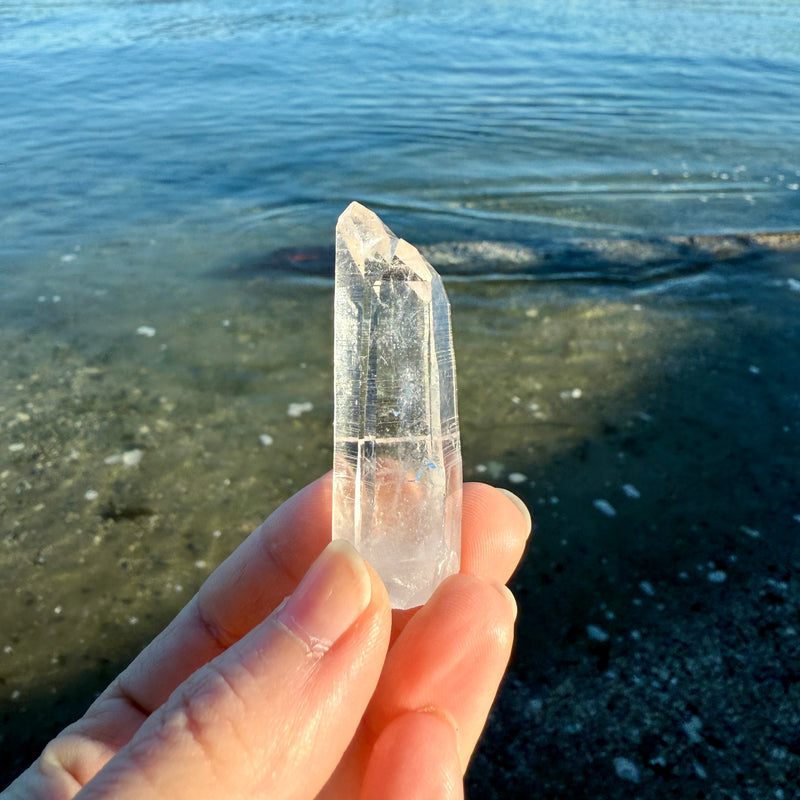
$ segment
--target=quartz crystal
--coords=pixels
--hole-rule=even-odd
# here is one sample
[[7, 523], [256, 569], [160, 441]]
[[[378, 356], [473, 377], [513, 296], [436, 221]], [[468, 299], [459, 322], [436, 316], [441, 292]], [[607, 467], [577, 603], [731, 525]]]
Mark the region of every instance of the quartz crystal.
[[410, 608], [424, 603], [443, 579], [459, 570], [462, 480], [455, 374], [449, 304], [440, 276], [413, 246], [395, 236], [372, 211], [354, 202], [340, 216], [336, 230], [334, 471], [333, 494], [333, 537], [348, 540], [377, 571], [387, 587], [393, 608]]

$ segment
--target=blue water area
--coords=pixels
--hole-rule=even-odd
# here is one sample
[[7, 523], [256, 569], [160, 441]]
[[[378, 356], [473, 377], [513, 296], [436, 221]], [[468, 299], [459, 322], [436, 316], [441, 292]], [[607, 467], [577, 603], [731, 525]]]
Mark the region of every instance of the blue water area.
[[[6, 275], [24, 265], [29, 278], [60, 255], [124, 240], [137, 247], [157, 245], [146, 260], [161, 272], [184, 260], [200, 270], [233, 254], [331, 242], [335, 217], [353, 197], [378, 209], [414, 241], [539, 238], [796, 229], [800, 213], [798, 126], [800, 119], [800, 4], [794, 0], [577, 0], [554, 4], [542, 0], [355, 2], [324, 3], [298, 0], [147, 2], [129, 0], [31, 0], [0, 3], [0, 263]], [[83, 270], [109, 268], [98, 258], [85, 260]], [[157, 246], [172, 241], [169, 260]]]

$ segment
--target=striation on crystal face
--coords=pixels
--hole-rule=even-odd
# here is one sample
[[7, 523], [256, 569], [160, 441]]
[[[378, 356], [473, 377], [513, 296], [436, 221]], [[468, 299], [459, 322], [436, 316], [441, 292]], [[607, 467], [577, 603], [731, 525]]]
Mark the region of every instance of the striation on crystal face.
[[334, 379], [335, 387], [333, 510], [333, 538], [347, 539], [381, 575], [394, 608], [410, 608], [424, 603], [444, 578], [458, 571], [460, 562], [462, 471], [449, 303], [440, 276], [412, 245], [394, 235], [372, 211], [353, 202], [339, 218], [336, 231]]

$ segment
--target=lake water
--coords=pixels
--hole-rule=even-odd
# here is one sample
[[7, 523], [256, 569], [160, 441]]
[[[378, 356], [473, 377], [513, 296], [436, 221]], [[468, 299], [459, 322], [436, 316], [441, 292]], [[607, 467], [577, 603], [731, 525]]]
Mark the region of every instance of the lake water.
[[[373, 207], [399, 235], [421, 246], [445, 276], [452, 302], [466, 475], [513, 488], [537, 511], [540, 536], [515, 586], [522, 608], [554, 607], [552, 626], [600, 624], [637, 582], [702, 569], [730, 545], [730, 530], [774, 531], [775, 564], [789, 564], [790, 535], [798, 524], [800, 384], [800, 3], [795, 0], [630, 0], [373, 2], [35, 0], [0, 4], [0, 748], [7, 748], [9, 777], [179, 608], [211, 568], [276, 504], [331, 464], [331, 248], [336, 217], [353, 198]], [[518, 685], [539, 685], [537, 653], [562, 635], [531, 623], [521, 629]], [[565, 760], [564, 775], [551, 779], [562, 795], [583, 768]], [[579, 660], [569, 643], [558, 661], [564, 677]], [[675, 529], [703, 530], [702, 545], [674, 535]], [[726, 760], [740, 764], [758, 750], [744, 747]], [[615, 625], [645, 624], [618, 609]], [[597, 512], [599, 498], [617, 510], [613, 520]], [[651, 531], [646, 547], [627, 532]], [[552, 740], [575, 721], [544, 731]], [[545, 758], [529, 774], [556, 769]], [[755, 561], [731, 551], [758, 576]], [[639, 501], [620, 490], [636, 483]]]

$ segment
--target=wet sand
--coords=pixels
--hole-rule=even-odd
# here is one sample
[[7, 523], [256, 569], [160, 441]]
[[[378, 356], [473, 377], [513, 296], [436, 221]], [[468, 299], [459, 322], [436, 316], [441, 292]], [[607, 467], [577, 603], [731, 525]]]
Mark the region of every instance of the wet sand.
[[[791, 797], [800, 769], [800, 439], [800, 260], [792, 246], [728, 252], [687, 240], [671, 264], [662, 250], [643, 263], [644, 245], [600, 247], [603, 260], [630, 261], [648, 280], [556, 279], [576, 261], [548, 256], [552, 279], [531, 280], [531, 264], [489, 280], [462, 275], [447, 282], [453, 309], [466, 478], [508, 487], [525, 498], [536, 516], [537, 534], [512, 585], [519, 599], [518, 642], [509, 674], [467, 779], [469, 797]], [[189, 290], [150, 291], [123, 305], [94, 288], [35, 299], [2, 329], [0, 487], [2, 605], [0, 609], [0, 745], [4, 783], [35, 756], [49, 737], [82, 712], [97, 692], [172, 617], [214, 567], [282, 500], [330, 466], [332, 285], [325, 277], [292, 278], [254, 273], [212, 278]], [[19, 322], [38, 314], [35, 327]]]

